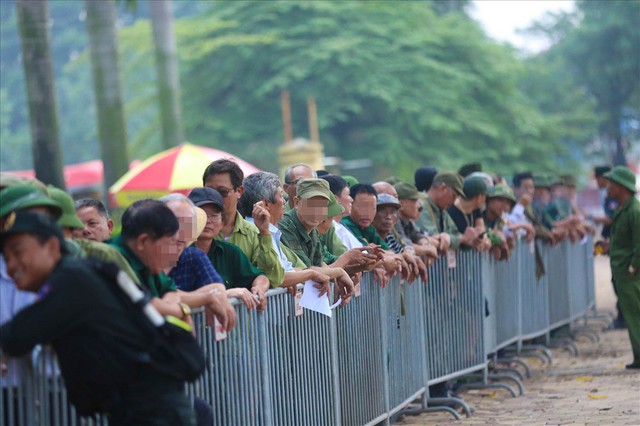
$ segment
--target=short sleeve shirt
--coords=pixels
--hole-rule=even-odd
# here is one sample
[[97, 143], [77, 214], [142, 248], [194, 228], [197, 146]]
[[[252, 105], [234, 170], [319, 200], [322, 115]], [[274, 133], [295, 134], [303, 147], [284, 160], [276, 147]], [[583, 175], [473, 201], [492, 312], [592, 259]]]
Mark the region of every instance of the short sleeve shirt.
[[184, 291], [193, 291], [212, 283], [223, 283], [222, 279], [205, 253], [193, 246], [188, 246], [181, 254], [177, 264], [168, 274], [175, 282], [177, 288]]

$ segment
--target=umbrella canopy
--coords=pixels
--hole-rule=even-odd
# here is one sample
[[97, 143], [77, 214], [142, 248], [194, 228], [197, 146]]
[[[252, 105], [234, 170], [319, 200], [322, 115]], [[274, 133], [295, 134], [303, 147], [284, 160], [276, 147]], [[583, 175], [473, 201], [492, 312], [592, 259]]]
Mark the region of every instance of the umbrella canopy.
[[121, 207], [125, 207], [137, 200], [147, 198], [157, 198], [173, 192], [179, 192], [187, 194], [192, 188], [202, 186], [202, 173], [211, 162], [220, 159], [228, 159], [237, 163], [246, 176], [261, 170], [254, 166], [226, 152], [206, 147], [185, 143], [179, 146], [159, 153], [145, 160], [121, 177], [109, 190], [110, 202]]
[[[95, 160], [86, 162], [64, 166], [63, 171], [66, 186], [68, 190], [90, 187], [99, 187], [103, 181], [103, 164], [101, 160]], [[7, 171], [7, 173], [26, 178], [35, 178], [35, 174], [34, 170], [22, 170], [20, 171]]]

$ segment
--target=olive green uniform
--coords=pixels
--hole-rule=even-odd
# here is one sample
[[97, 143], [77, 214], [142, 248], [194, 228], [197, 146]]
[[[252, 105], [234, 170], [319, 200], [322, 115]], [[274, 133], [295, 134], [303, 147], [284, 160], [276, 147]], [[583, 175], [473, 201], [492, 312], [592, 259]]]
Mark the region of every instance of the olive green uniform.
[[[619, 305], [628, 328], [634, 357], [633, 365], [640, 368], [640, 201], [632, 197], [616, 211], [611, 226], [610, 255], [610, 263], [614, 285], [617, 289]], [[635, 275], [631, 276], [629, 269], [631, 265], [635, 270]]]

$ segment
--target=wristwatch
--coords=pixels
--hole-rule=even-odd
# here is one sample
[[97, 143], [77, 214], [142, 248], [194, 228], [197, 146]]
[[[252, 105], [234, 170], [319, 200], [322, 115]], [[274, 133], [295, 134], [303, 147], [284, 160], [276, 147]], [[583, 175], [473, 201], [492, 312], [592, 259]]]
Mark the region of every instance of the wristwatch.
[[183, 314], [182, 317], [185, 318], [190, 315], [191, 315], [191, 310], [190, 306], [185, 303], [181, 302], [180, 301], [179, 305]]

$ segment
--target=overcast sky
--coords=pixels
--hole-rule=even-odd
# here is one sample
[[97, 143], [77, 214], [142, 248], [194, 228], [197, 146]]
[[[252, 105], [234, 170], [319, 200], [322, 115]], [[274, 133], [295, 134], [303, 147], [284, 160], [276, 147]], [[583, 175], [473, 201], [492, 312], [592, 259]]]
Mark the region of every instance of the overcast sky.
[[472, 16], [482, 24], [489, 36], [500, 41], [506, 41], [523, 50], [530, 53], [537, 52], [547, 47], [544, 41], [528, 38], [516, 34], [516, 30], [526, 28], [534, 21], [540, 19], [547, 11], [568, 11], [573, 10], [575, 6], [573, 0], [474, 0], [470, 11]]

